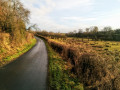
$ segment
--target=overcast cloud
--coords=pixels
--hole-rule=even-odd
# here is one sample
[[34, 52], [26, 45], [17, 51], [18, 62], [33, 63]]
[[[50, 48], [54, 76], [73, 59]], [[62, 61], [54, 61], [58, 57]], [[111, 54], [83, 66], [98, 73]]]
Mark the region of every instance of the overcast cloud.
[[120, 23], [119, 25], [120, 19], [120, 0], [21, 0], [21, 1], [24, 5], [27, 8], [31, 11], [30, 20], [31, 23], [36, 23], [43, 31], [43, 29], [48, 31], [61, 32], [68, 32], [76, 29], [76, 30], [80, 28], [84, 28], [92, 26], [96, 26], [101, 27], [106, 26], [110, 26], [113, 28], [120, 28]]

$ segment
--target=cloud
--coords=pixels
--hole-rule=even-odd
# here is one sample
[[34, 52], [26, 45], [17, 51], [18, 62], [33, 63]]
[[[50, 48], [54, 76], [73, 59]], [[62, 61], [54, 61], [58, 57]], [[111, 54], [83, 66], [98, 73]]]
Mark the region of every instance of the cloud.
[[52, 0], [46, 0], [47, 5], [50, 5], [51, 7], [55, 7], [56, 5], [54, 1]]
[[[91, 6], [92, 4], [93, 6], [93, 0], [21, 0], [21, 1], [25, 6], [27, 8], [31, 11], [30, 22], [33, 23], [38, 24], [38, 26], [42, 29], [44, 29], [50, 31], [59, 32], [57, 31], [64, 32], [69, 32], [69, 30], [73, 30], [78, 28], [78, 26], [75, 26], [80, 24], [78, 23], [72, 26], [68, 26], [70, 25], [64, 23], [60, 24], [59, 21], [57, 21], [51, 18], [54, 18], [50, 16], [50, 13], [61, 10], [69, 10], [67, 9], [71, 10], [73, 8], [81, 8], [86, 7], [90, 8]], [[75, 17], [58, 17], [59, 19], [66, 20], [83, 21], [88, 21], [95, 20], [95, 18], [91, 18]], [[81, 26], [86, 26], [82, 24], [81, 24]]]
[[[44, 0], [46, 1], [42, 0], [38, 1], [40, 0], [21, 0], [21, 1], [25, 6], [27, 8], [30, 10], [32, 15], [34, 15], [38, 14], [37, 15], [38, 18], [38, 15], [42, 16], [46, 15], [51, 12], [53, 7], [54, 7], [54, 2], [51, 1], [53, 0]], [[46, 2], [47, 5], [45, 5]], [[35, 16], [35, 17], [36, 17], [36, 16]]]
[[52, 31], [56, 32], [64, 30], [64, 32], [67, 28], [68, 30], [68, 27], [64, 25], [58, 24], [53, 20], [49, 17], [45, 17], [44, 16], [40, 17], [33, 17], [32, 20], [33, 22], [38, 24], [39, 25], [41, 26], [39, 27], [45, 30]]
[[120, 13], [116, 13], [118, 14], [113, 14], [108, 17], [103, 19], [102, 21], [101, 19], [100, 25], [103, 26], [110, 26], [114, 28], [114, 29], [119, 28], [120, 28]]
[[57, 0], [56, 2], [57, 6], [57, 9], [69, 9], [77, 7], [89, 6], [93, 4], [93, 0], [59, 0], [61, 1]]
[[82, 22], [80, 21], [93, 21], [98, 19], [94, 18], [90, 18], [80, 17], [64, 17], [61, 19], [65, 20], [69, 20]]

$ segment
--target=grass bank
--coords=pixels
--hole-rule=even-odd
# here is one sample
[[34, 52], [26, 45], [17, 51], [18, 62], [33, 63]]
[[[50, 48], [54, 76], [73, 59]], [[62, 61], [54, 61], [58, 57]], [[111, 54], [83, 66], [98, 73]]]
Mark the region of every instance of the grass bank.
[[23, 54], [32, 48], [36, 43], [36, 39], [34, 38], [30, 40], [29, 43], [27, 43], [19, 47], [14, 47], [14, 48], [13, 52], [8, 52], [10, 51], [5, 48], [1, 48], [0, 55], [4, 56], [5, 57], [1, 59], [0, 62], [0, 67], [2, 67], [7, 64], [13, 61], [21, 55]]
[[70, 63], [63, 60], [58, 53], [56, 53], [46, 42], [47, 49], [48, 49], [49, 65], [49, 77], [48, 75], [49, 79], [49, 90], [84, 90], [83, 85], [78, 81], [77, 76], [70, 71], [72, 66], [71, 65]]

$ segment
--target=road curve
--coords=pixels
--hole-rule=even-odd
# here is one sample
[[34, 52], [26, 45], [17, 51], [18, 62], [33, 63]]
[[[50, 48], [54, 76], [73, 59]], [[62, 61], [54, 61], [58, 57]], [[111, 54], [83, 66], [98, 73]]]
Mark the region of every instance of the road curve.
[[47, 52], [45, 44], [42, 40], [36, 37], [37, 41], [36, 45], [29, 51], [28, 52], [21, 56], [13, 62], [2, 68], [0, 68], [0, 90], [46, 90], [47, 88], [47, 71], [48, 63]]

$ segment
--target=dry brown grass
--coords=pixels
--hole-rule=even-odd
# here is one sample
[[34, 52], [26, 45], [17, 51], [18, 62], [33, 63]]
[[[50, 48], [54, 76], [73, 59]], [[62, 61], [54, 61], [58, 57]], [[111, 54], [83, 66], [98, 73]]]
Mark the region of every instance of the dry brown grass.
[[79, 58], [76, 66], [75, 66], [78, 77], [84, 84], [86, 86], [88, 87], [86, 88], [90, 88], [94, 89], [92, 88], [99, 90], [112, 90], [113, 88], [112, 81], [115, 77], [114, 76], [110, 71], [107, 66], [107, 64], [104, 59], [100, 56], [94, 53], [83, 53]]
[[85, 89], [103, 90], [120, 90], [120, 80], [119, 75], [120, 77], [118, 66], [116, 66], [116, 64], [111, 58], [107, 57], [107, 58], [102, 56], [99, 54], [88, 45], [81, 43], [77, 44], [71, 42], [74, 42], [74, 39], [70, 40], [72, 41], [66, 41], [70, 43], [65, 43], [55, 40], [47, 38], [45, 38], [48, 42], [51, 47], [60, 54], [63, 58], [69, 62], [71, 62], [72, 66], [71, 71], [76, 74], [81, 82], [85, 85]]
[[5, 58], [13, 55], [17, 53], [25, 48], [25, 45], [30, 44], [32, 39], [33, 39], [33, 34], [29, 33], [26, 34], [26, 39], [21, 39], [21, 41], [19, 43], [13, 40], [11, 40], [11, 37], [9, 33], [0, 33], [0, 66], [4, 64], [5, 64], [6, 60], [5, 63], [3, 59], [5, 59]]

